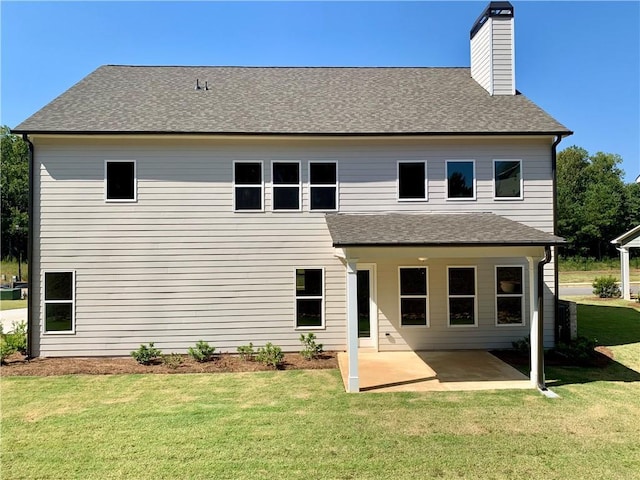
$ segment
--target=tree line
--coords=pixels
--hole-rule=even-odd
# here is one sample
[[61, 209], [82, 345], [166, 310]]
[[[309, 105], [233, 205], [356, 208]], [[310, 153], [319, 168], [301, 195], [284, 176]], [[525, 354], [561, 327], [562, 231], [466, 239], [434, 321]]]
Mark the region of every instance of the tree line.
[[[610, 241], [626, 231], [640, 224], [640, 183], [624, 183], [624, 173], [620, 167], [622, 160], [620, 155], [600, 152], [591, 155], [581, 147], [571, 146], [557, 154], [557, 220], [558, 234], [569, 242], [561, 251], [562, 256], [580, 256], [600, 259], [618, 255]], [[19, 136], [11, 135], [8, 127], [4, 126], [0, 128], [1, 140], [0, 190], [1, 196], [1, 252], [2, 258], [10, 257], [21, 260], [27, 259], [28, 209], [28, 146]]]

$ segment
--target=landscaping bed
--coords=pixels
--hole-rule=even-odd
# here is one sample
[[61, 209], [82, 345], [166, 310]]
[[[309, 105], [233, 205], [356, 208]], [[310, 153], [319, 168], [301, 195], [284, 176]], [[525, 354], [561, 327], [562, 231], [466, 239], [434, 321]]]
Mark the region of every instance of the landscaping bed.
[[[180, 364], [175, 361], [170, 365], [159, 359], [150, 365], [141, 365], [132, 358], [128, 357], [81, 357], [38, 358], [28, 361], [22, 354], [14, 353], [6, 359], [6, 363], [0, 368], [0, 376], [50, 376], [76, 374], [98, 375], [119, 374], [147, 374], [151, 373], [164, 374], [246, 372], [267, 371], [275, 369], [254, 360], [244, 360], [238, 355], [224, 353], [216, 356], [212, 361], [204, 362], [197, 362], [187, 355], [180, 355]], [[325, 352], [315, 359], [307, 360], [298, 353], [286, 353], [280, 370], [331, 369], [338, 368], [336, 352]]]

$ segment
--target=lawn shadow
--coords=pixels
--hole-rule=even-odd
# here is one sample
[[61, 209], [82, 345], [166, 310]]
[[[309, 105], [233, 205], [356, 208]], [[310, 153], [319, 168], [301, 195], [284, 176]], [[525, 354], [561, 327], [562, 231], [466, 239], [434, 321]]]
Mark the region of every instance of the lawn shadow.
[[612, 382], [640, 382], [640, 372], [632, 369], [610, 358], [607, 367], [583, 367], [561, 366], [549, 366], [545, 370], [547, 381], [547, 386], [554, 387], [575, 384], [583, 384], [601, 381]]
[[626, 345], [634, 343], [640, 343], [640, 312], [632, 308], [624, 307], [602, 306], [582, 304], [578, 304], [577, 308], [578, 324], [578, 334], [590, 338], [596, 338], [599, 345], [609, 346]]

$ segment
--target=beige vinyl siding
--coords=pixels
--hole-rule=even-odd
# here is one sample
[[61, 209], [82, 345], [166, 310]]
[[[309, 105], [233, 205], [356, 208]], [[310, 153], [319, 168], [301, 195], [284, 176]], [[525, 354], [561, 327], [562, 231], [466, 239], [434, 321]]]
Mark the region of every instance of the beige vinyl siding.
[[471, 40], [471, 76], [486, 90], [492, 94], [491, 84], [492, 86], [492, 70], [491, 39], [491, 19], [489, 19], [481, 28]]
[[[521, 258], [486, 258], [430, 259], [424, 263], [428, 270], [428, 299], [430, 324], [428, 328], [413, 327], [409, 328], [400, 326], [398, 310], [399, 299], [397, 273], [398, 266], [411, 262], [416, 263], [415, 257], [390, 261], [378, 261], [377, 266], [378, 273], [379, 349], [383, 351], [408, 350], [511, 348], [511, 342], [530, 334], [529, 301], [525, 297], [525, 326], [495, 326], [495, 265], [521, 265], [525, 267], [524, 292], [528, 292], [529, 285], [527, 273], [528, 269], [526, 262]], [[477, 267], [476, 301], [477, 305], [477, 326], [463, 326], [450, 327], [448, 324], [447, 267]]]
[[493, 79], [493, 95], [515, 95], [515, 71], [514, 53], [513, 18], [492, 18], [493, 51], [492, 61]]
[[[41, 356], [87, 355], [127, 355], [141, 343], [153, 342], [166, 352], [183, 352], [201, 338], [223, 351], [235, 351], [237, 346], [251, 342], [258, 346], [270, 341], [289, 351], [300, 350], [299, 331], [295, 331], [295, 268], [325, 268], [325, 328], [315, 332], [326, 349], [345, 349], [346, 342], [345, 266], [335, 256], [322, 212], [309, 212], [308, 161], [337, 161], [339, 180], [339, 212], [348, 213], [405, 211], [410, 212], [490, 211], [547, 231], [552, 231], [551, 139], [410, 139], [400, 140], [364, 139], [172, 139], [88, 138], [56, 139], [36, 136], [36, 198], [41, 206], [35, 219], [36, 231], [34, 268], [34, 316], [41, 332], [42, 303], [39, 271], [47, 269], [67, 269], [76, 271], [76, 334], [41, 335], [39, 349]], [[263, 161], [265, 187], [264, 212], [233, 212], [233, 161]], [[301, 212], [271, 212], [271, 161], [300, 161], [303, 184]], [[104, 159], [135, 159], [137, 171], [137, 204], [105, 203], [104, 198]], [[476, 165], [477, 200], [453, 205], [445, 200], [445, 159], [474, 158]], [[427, 161], [429, 202], [414, 203], [397, 201], [397, 161]], [[522, 159], [524, 200], [494, 202], [493, 198], [493, 159]], [[469, 348], [477, 343], [464, 340], [451, 343]], [[553, 269], [546, 275], [553, 286]], [[492, 266], [486, 268], [493, 279]], [[397, 280], [397, 265], [392, 276]]]

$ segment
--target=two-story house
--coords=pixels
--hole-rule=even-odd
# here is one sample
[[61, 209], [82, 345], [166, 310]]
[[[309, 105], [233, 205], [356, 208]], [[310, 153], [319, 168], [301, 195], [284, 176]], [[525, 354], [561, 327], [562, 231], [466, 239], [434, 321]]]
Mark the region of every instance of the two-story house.
[[541, 347], [553, 346], [556, 278], [552, 251], [563, 240], [554, 235], [555, 154], [559, 141], [572, 133], [516, 90], [514, 73], [513, 8], [508, 2], [492, 2], [471, 28], [471, 68], [289, 68], [102, 66], [15, 128], [31, 144], [31, 211], [29, 348], [32, 356], [123, 356], [150, 340], [166, 351], [184, 352], [202, 338], [223, 351], [234, 352], [239, 345], [272, 342], [290, 351], [300, 350], [300, 332], [314, 332], [327, 349], [349, 351], [349, 390], [358, 391], [358, 345], [381, 350], [478, 349], [509, 348], [512, 341], [532, 335], [532, 379], [542, 382]]

